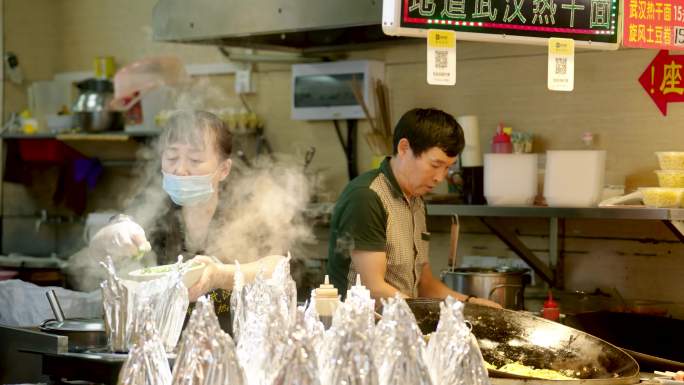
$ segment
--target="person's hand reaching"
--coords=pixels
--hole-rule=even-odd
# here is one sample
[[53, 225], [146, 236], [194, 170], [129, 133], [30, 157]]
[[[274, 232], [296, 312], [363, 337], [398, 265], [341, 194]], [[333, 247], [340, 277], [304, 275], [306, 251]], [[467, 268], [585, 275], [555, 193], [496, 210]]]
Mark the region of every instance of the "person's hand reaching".
[[189, 300], [192, 302], [196, 301], [199, 297], [214, 289], [222, 287], [230, 287], [232, 286], [231, 282], [233, 278], [231, 274], [226, 274], [225, 269], [226, 265], [220, 262], [213, 257], [198, 255], [189, 261], [192, 262], [202, 263], [206, 265], [199, 280], [194, 285], [188, 289]]
[[141, 226], [130, 219], [126, 218], [107, 225], [101, 229], [95, 234], [90, 242], [90, 247], [95, 249], [96, 251], [115, 258], [126, 257], [141, 258], [145, 253], [150, 251], [151, 247]]

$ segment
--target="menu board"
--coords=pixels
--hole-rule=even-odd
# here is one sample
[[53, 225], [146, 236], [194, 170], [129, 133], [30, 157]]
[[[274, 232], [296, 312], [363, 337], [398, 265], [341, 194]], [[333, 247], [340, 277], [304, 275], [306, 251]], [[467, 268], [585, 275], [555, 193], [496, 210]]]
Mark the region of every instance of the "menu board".
[[624, 46], [644, 48], [675, 49], [684, 49], [684, 0], [624, 0], [624, 7], [625, 13], [624, 18], [623, 41]]
[[424, 29], [446, 29], [477, 34], [502, 35], [547, 39], [552, 37], [569, 38], [576, 41], [610, 43], [617, 44], [619, 37], [619, 24], [618, 20], [620, 1], [616, 0], [401, 0], [401, 28]]

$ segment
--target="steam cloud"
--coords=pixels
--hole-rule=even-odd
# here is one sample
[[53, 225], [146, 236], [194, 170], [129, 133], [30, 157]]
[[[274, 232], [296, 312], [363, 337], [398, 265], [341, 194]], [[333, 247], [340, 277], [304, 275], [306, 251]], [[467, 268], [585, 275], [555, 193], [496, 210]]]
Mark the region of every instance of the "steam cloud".
[[[210, 229], [205, 253], [216, 257], [225, 262], [250, 262], [264, 256], [292, 251], [294, 256], [298, 256], [298, 246], [314, 240], [311, 226], [302, 216], [311, 195], [310, 187], [301, 163], [293, 161], [283, 154], [277, 154], [273, 160], [262, 157], [249, 168], [234, 158], [232, 172], [220, 185], [219, 204], [217, 211], [218, 225]], [[123, 203], [124, 212], [134, 218], [145, 230], [148, 236], [156, 231], [169, 231], [165, 218], [167, 195], [162, 188], [161, 164], [159, 142], [154, 142], [151, 146], [141, 149], [137, 155], [140, 165], [134, 174], [138, 176], [128, 189], [127, 198]], [[216, 113], [227, 106], [234, 106], [238, 104], [237, 98], [229, 96], [218, 87], [210, 85], [206, 78], [174, 90], [175, 109], [194, 110], [203, 110]], [[94, 255], [87, 247], [70, 257], [69, 275], [73, 285], [80, 290], [95, 290], [106, 273], [97, 264], [106, 256]], [[124, 274], [140, 267], [155, 264], [154, 256], [147, 255], [142, 261], [116, 260], [117, 270]]]
[[[264, 256], [275, 254], [283, 255], [289, 251], [297, 252], [297, 246], [314, 240], [311, 225], [305, 222], [302, 215], [311, 197], [310, 187], [301, 165], [284, 155], [277, 155], [274, 161], [261, 156], [250, 168], [234, 158], [231, 174], [222, 182], [219, 197], [218, 226], [209, 230], [208, 242], [205, 252], [225, 262], [250, 262]], [[167, 223], [159, 218], [162, 213], [167, 196], [161, 187], [161, 171], [158, 144], [154, 144], [155, 151], [151, 152], [154, 158], [147, 162], [140, 174], [141, 178], [131, 195], [137, 198], [130, 202], [126, 212], [131, 214], [148, 233], [155, 231], [166, 231]], [[218, 87], [210, 85], [206, 78], [177, 89], [175, 108], [185, 110], [204, 110], [216, 113], [227, 106], [236, 106], [237, 99], [229, 96]], [[139, 154], [149, 159], [150, 153]]]
[[291, 250], [300, 242], [312, 241], [313, 237], [310, 226], [303, 221], [302, 214], [309, 200], [309, 189], [306, 178], [299, 168], [279, 162], [264, 161], [252, 169], [245, 169], [226, 183], [226, 201], [222, 202], [227, 207], [225, 220], [211, 233], [208, 251], [225, 262], [250, 262], [267, 255], [277, 254], [282, 255]]

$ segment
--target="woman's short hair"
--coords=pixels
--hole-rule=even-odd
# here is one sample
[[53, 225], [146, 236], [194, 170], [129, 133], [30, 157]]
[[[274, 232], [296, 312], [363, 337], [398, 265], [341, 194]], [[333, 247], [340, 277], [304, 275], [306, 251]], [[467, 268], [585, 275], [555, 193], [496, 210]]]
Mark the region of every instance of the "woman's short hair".
[[206, 111], [198, 110], [179, 110], [172, 113], [167, 120], [160, 138], [160, 147], [162, 150], [172, 143], [188, 143], [202, 149], [205, 145], [205, 136], [208, 132], [215, 139], [216, 149], [219, 155], [224, 159], [230, 158], [232, 151], [232, 135], [220, 118], [214, 114]]
[[412, 151], [416, 157], [433, 147], [437, 147], [441, 149], [450, 157], [454, 157], [460, 154], [465, 146], [465, 142], [463, 130], [454, 118], [449, 114], [437, 109], [412, 109], [403, 115], [395, 127], [393, 139], [393, 153], [397, 154], [399, 141], [403, 138], [407, 139], [410, 145]]

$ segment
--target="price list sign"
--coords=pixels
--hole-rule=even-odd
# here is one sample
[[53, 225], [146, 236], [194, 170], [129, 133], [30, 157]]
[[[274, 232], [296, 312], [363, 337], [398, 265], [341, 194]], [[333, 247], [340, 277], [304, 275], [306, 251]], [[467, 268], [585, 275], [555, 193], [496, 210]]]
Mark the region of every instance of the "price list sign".
[[624, 9], [623, 46], [643, 48], [674, 49], [684, 49], [684, 0], [624, 0]]
[[533, 39], [564, 38], [587, 42], [602, 43], [617, 43], [619, 35], [618, 28], [619, 0], [402, 0], [402, 10], [401, 27], [409, 28], [447, 29], [466, 33], [462, 39], [472, 40], [469, 34], [482, 34], [516, 36]]

